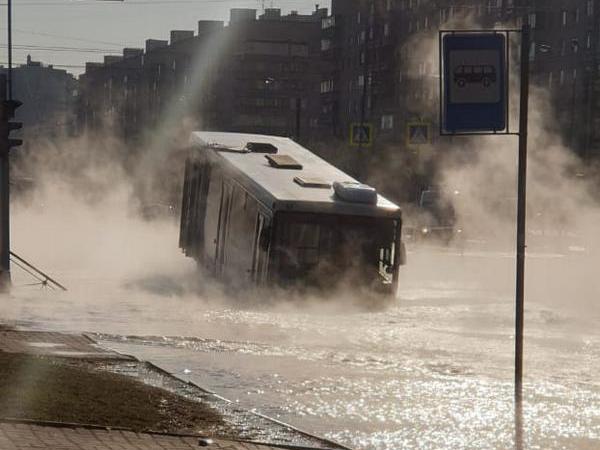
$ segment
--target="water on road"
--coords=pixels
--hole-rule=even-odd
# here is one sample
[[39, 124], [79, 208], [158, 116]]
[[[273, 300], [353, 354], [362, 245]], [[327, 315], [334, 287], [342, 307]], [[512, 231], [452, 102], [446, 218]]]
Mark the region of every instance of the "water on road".
[[[510, 254], [475, 251], [455, 252], [437, 249], [415, 249], [409, 256], [409, 265], [403, 268], [398, 300], [387, 308], [376, 311], [349, 306], [344, 297], [307, 302], [298, 301], [262, 302], [258, 299], [226, 299], [214, 285], [197, 294], [190, 286], [196, 270], [191, 263], [177, 253], [175, 227], [166, 224], [160, 238], [149, 242], [143, 229], [136, 234], [137, 243], [124, 238], [118, 245], [132, 248], [128, 265], [110, 258], [111, 248], [93, 264], [76, 264], [74, 259], [53, 259], [51, 249], [40, 255], [40, 261], [53, 264], [54, 275], [71, 288], [67, 294], [41, 290], [36, 286], [25, 286], [28, 279], [15, 271], [15, 290], [0, 302], [0, 319], [25, 327], [92, 333], [109, 347], [152, 361], [184, 379], [188, 379], [242, 405], [309, 431], [359, 449], [515, 449], [515, 418], [513, 404], [514, 297], [514, 260]], [[597, 280], [586, 280], [585, 270], [591, 263], [585, 255], [530, 255], [528, 262], [523, 449], [600, 449], [600, 337]], [[22, 249], [34, 256], [39, 248], [22, 240]], [[163, 258], [164, 265], [142, 263]], [[105, 223], [105, 227], [118, 229], [122, 224]], [[76, 249], [85, 262], [85, 247]], [[144, 260], [135, 254], [142, 247]]]

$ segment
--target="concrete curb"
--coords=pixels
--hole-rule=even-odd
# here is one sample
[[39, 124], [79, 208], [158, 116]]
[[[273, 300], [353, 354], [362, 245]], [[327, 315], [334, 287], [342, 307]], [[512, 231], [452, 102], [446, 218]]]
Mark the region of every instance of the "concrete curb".
[[[222, 401], [235, 406], [239, 409], [244, 410], [246, 413], [251, 414], [293, 431], [306, 437], [316, 439], [332, 447], [331, 448], [321, 447], [320, 450], [352, 450], [352, 449], [336, 442], [318, 435], [311, 433], [289, 424], [270, 417], [259, 412], [239, 407], [232, 401], [216, 393], [189, 381], [184, 380], [151, 362], [147, 361], [143, 361], [132, 355], [125, 354], [111, 348], [110, 350], [123, 356], [131, 358], [136, 361], [143, 364], [166, 377], [173, 379], [193, 387]], [[284, 449], [293, 450], [310, 450], [319, 448], [317, 447], [311, 447], [263, 443], [254, 441], [238, 440], [238, 442], [245, 442], [260, 445], [268, 445]], [[84, 336], [97, 345], [101, 345], [85, 332]]]

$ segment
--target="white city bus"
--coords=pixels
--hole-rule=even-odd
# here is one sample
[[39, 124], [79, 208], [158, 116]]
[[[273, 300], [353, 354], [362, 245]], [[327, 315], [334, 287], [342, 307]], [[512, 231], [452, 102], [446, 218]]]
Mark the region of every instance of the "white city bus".
[[195, 132], [191, 136], [190, 153], [186, 162], [181, 216], [180, 245], [186, 255], [194, 258], [200, 265], [230, 286], [242, 289], [250, 285], [325, 289], [343, 286], [391, 294], [396, 292], [399, 268], [403, 261], [404, 252], [401, 243], [402, 214], [400, 208], [376, 193], [374, 189], [359, 184], [346, 174], [288, 138], [233, 133]]

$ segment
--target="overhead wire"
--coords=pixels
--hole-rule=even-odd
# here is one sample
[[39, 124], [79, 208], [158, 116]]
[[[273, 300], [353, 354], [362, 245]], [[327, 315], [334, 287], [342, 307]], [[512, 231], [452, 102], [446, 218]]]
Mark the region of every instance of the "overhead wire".
[[[42, 32], [30, 30], [12, 28], [13, 33], [27, 34], [32, 35], [47, 37], [52, 37], [67, 40], [93, 43], [97, 44], [101, 44], [118, 47], [127, 47], [128, 45], [120, 43], [89, 39], [71, 36], [62, 35], [58, 34]], [[4, 27], [0, 27], [0, 31], [5, 31], [8, 30]]]
[[[83, 0], [79, 1], [57, 1], [41, 2], [37, 1], [23, 2], [19, 2], [18, 6], [89, 6], [91, 5], [98, 6], [102, 4], [112, 5], [116, 3], [126, 5], [161, 5], [182, 4], [186, 4], [235, 3], [242, 3], [255, 4], [255, 1], [225, 0], [158, 0], [154, 1], [150, 0], [134, 0], [130, 1], [120, 0]], [[288, 1], [288, 3], [297, 3], [297, 1]], [[4, 6], [8, 3], [0, 3], [0, 6]]]
[[[116, 54], [120, 54], [120, 50], [114, 49], [89, 48], [83, 47], [75, 47], [53, 46], [46, 46], [30, 44], [19, 44], [17, 45], [12, 45], [13, 49], [26, 50], [37, 50], [55, 52], [89, 53]], [[0, 46], [4, 46], [5, 44], [0, 43]]]
[[[84, 68], [87, 66], [83, 65], [78, 65], [62, 64], [58, 64], [50, 63], [49, 65], [56, 68], [56, 67], [61, 68]], [[14, 66], [15, 65], [25, 65], [28, 63], [24, 62], [17, 62], [13, 61]], [[0, 61], [0, 65], [6, 65], [9, 63], [5, 61]]]

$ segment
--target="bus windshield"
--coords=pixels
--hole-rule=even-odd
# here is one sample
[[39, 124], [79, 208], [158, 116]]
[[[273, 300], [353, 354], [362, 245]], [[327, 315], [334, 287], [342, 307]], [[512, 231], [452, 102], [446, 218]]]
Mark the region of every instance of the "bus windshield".
[[343, 283], [350, 285], [354, 284], [373, 287], [378, 284], [386, 285], [393, 282], [396, 233], [399, 224], [395, 220], [368, 217], [304, 214], [291, 214], [287, 213], [280, 216], [277, 250], [279, 278], [286, 283], [298, 280], [323, 288], [336, 287]]

